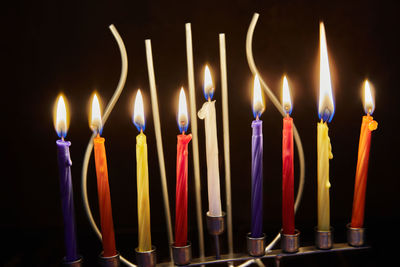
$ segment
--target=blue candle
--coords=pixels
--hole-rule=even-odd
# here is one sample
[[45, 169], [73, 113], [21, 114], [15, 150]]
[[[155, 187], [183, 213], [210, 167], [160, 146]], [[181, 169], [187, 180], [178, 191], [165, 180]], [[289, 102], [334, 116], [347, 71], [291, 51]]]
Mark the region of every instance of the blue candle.
[[73, 198], [73, 192], [71, 174], [71, 168], [72, 162], [70, 158], [69, 146], [72, 144], [68, 141], [58, 140], [56, 141], [58, 152], [58, 160], [60, 180], [60, 188], [62, 208], [64, 224], [64, 231], [65, 247], [66, 251], [65, 260], [67, 262], [72, 262], [78, 260], [76, 234], [75, 216]]
[[252, 179], [251, 211], [251, 237], [258, 238], [262, 236], [263, 212], [263, 145], [262, 122], [259, 118], [264, 110], [264, 105], [262, 96], [261, 92], [261, 88], [258, 76], [255, 76], [254, 83], [253, 108], [253, 112], [255, 119], [252, 123], [252, 169], [251, 173]]
[[64, 226], [64, 237], [66, 253], [65, 258], [65, 262], [72, 262], [78, 260], [79, 258], [77, 251], [76, 230], [72, 183], [71, 170], [72, 160], [71, 162], [69, 147], [72, 144], [68, 141], [64, 141], [64, 137], [66, 136], [67, 128], [67, 120], [66, 109], [63, 97], [61, 95], [58, 99], [55, 126], [57, 133], [61, 139], [56, 141], [57, 146], [58, 164], [59, 168], [61, 200]]

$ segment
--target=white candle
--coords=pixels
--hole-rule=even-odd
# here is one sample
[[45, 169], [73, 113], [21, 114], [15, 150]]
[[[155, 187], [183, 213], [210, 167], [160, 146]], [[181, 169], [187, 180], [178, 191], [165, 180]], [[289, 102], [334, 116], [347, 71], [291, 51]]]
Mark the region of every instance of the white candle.
[[218, 216], [222, 215], [221, 206], [219, 173], [218, 152], [217, 130], [216, 123], [216, 119], [215, 100], [211, 101], [214, 90], [209, 69], [207, 65], [205, 69], [204, 92], [207, 100], [199, 111], [197, 116], [201, 119], [204, 120], [205, 124], [206, 149], [207, 171], [208, 192], [209, 208], [209, 216]]

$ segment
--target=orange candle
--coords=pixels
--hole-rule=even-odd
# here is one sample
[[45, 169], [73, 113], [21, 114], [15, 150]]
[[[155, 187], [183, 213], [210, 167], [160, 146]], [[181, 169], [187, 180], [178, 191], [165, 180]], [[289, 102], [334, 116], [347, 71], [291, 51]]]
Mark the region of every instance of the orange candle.
[[373, 130], [377, 129], [377, 122], [373, 120], [373, 118], [371, 115], [374, 109], [371, 91], [368, 81], [365, 81], [364, 85], [365, 95], [365, 99], [364, 108], [367, 115], [363, 116], [359, 141], [358, 158], [356, 172], [354, 194], [352, 215], [351, 226], [353, 228], [362, 228], [364, 223], [365, 196], [368, 170], [369, 154], [370, 151], [371, 133]]
[[107, 164], [105, 148], [105, 139], [100, 136], [102, 125], [101, 120], [99, 103], [96, 95], [94, 95], [92, 105], [92, 117], [91, 124], [92, 130], [98, 133], [94, 140], [94, 154], [97, 179], [97, 183], [99, 206], [101, 227], [103, 250], [102, 257], [109, 257], [114, 256], [117, 254], [115, 242], [114, 225], [113, 227], [112, 211], [108, 178]]

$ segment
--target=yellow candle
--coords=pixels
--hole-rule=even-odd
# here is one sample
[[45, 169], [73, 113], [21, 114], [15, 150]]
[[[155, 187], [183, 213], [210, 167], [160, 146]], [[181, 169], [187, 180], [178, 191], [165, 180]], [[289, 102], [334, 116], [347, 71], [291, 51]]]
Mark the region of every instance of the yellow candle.
[[330, 139], [328, 135], [328, 128], [327, 123], [320, 121], [317, 126], [317, 157], [318, 190], [318, 227], [317, 227], [319, 231], [329, 231], [330, 227], [330, 208], [329, 191], [330, 187], [329, 176], [329, 159], [333, 159], [333, 155], [331, 151], [331, 146]]
[[139, 238], [138, 251], [142, 252], [151, 250], [151, 242], [150, 219], [149, 187], [148, 170], [148, 165], [147, 146], [146, 137], [143, 132], [145, 124], [144, 120], [143, 99], [139, 89], [135, 101], [133, 121], [140, 133], [136, 138], [136, 151], [137, 173], [137, 191], [138, 203], [137, 201], [138, 209], [138, 232]]
[[138, 251], [147, 251], [151, 250], [151, 243], [150, 220], [150, 214], [149, 191], [148, 170], [147, 149], [146, 136], [141, 132], [136, 138], [136, 150], [137, 172], [137, 186], [138, 208], [138, 218], [139, 240]]
[[332, 149], [328, 132], [328, 127], [327, 123], [332, 120], [334, 113], [334, 105], [328, 57], [327, 47], [324, 24], [321, 21], [320, 26], [320, 80], [319, 103], [319, 110], [318, 110], [320, 121], [317, 126], [317, 183], [318, 181], [317, 189], [318, 201], [317, 205], [318, 215], [318, 222], [317, 229], [320, 231], [330, 231], [330, 205], [329, 192], [330, 188], [329, 173], [329, 159], [333, 159]]

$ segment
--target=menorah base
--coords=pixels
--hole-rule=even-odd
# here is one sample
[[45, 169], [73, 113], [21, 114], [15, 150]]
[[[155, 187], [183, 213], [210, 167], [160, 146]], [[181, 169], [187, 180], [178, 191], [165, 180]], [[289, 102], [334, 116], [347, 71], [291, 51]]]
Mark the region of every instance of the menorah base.
[[[314, 246], [300, 247], [297, 253], [286, 253], [280, 249], [275, 249], [270, 251], [262, 256], [258, 257], [257, 259], [280, 259], [288, 257], [292, 258], [293, 257], [326, 253], [353, 251], [366, 250], [371, 248], [367, 246], [357, 247], [350, 246], [346, 243], [334, 243], [331, 249], [327, 250], [318, 249]], [[203, 258], [198, 258], [192, 259], [192, 262], [187, 266], [195, 266], [226, 263], [233, 262], [244, 262], [250, 260], [254, 260], [254, 257], [247, 254], [241, 253], [234, 254], [222, 254], [219, 259], [216, 259], [215, 256], [211, 256]], [[170, 267], [172, 262], [164, 262], [157, 265], [159, 267]]]

